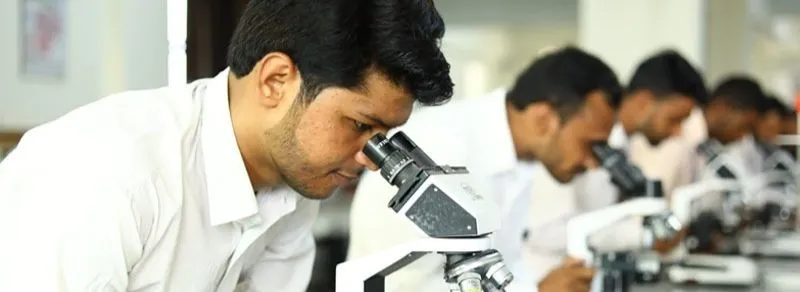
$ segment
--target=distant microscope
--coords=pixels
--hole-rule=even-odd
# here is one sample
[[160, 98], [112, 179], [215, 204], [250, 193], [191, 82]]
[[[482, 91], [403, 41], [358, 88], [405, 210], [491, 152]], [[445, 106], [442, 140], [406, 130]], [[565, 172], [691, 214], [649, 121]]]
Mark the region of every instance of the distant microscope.
[[794, 158], [789, 153], [777, 146], [763, 143], [757, 143], [758, 147], [764, 158], [762, 169], [762, 175], [765, 181], [765, 188], [758, 190], [763, 200], [759, 210], [757, 210], [756, 219], [756, 223], [762, 227], [767, 229], [784, 230], [794, 230], [796, 226], [797, 208], [798, 202], [796, 181], [798, 178], [798, 170], [795, 164]]
[[660, 182], [646, 179], [640, 169], [629, 162], [624, 153], [604, 143], [596, 143], [592, 148], [593, 154], [610, 174], [611, 180], [619, 189], [622, 202], [574, 217], [567, 224], [567, 255], [581, 259], [599, 270], [592, 283], [592, 291], [613, 292], [629, 291], [631, 285], [640, 273], [644, 271], [654, 276], [659, 272], [659, 268], [643, 268], [634, 251], [594, 252], [589, 243], [589, 238], [598, 231], [631, 216], [644, 216], [644, 242], [651, 244], [655, 241], [675, 237], [681, 228], [677, 219], [669, 212]]
[[[755, 284], [759, 277], [759, 269], [754, 261], [745, 257], [734, 255], [688, 254], [693, 251], [706, 253], [711, 252], [733, 253], [739, 249], [736, 245], [740, 224], [746, 219], [745, 212], [752, 199], [754, 190], [763, 186], [764, 179], [758, 176], [746, 178], [744, 167], [723, 153], [723, 146], [715, 140], [710, 140], [698, 146], [697, 151], [705, 157], [707, 162], [699, 182], [677, 188], [672, 195], [672, 210], [682, 223], [687, 224], [691, 221], [690, 232], [682, 246], [677, 249], [672, 256], [675, 262], [666, 270], [671, 281], [678, 283], [692, 283], [714, 285], [738, 285], [747, 286]], [[721, 208], [716, 210], [708, 210], [703, 208], [697, 209], [692, 207], [696, 202], [714, 196], [720, 196]]]
[[513, 280], [513, 276], [506, 266], [500, 253], [491, 248], [489, 235], [500, 227], [497, 206], [473, 189], [466, 168], [438, 165], [409, 138], [402, 132], [398, 132], [388, 139], [380, 133], [370, 139], [364, 149], [366, 156], [379, 167], [382, 177], [392, 185], [398, 187], [398, 191], [388, 204], [397, 214], [407, 218], [429, 237], [401, 245], [379, 253], [339, 264], [336, 270], [336, 292], [385, 292], [385, 280], [387, 276], [427, 254], [438, 253], [446, 256], [446, 264], [442, 272], [443, 278], [450, 288], [448, 292], [489, 292], [502, 291]]
[[771, 257], [789, 257], [796, 258], [800, 257], [800, 235], [797, 231], [797, 206], [798, 202], [796, 181], [797, 177], [797, 171], [794, 160], [790, 154], [776, 146], [759, 143], [759, 147], [765, 159], [760, 177], [763, 188], [759, 190], [758, 195], [763, 201], [754, 212], [754, 220], [745, 236], [739, 240], [740, 250], [743, 254]]
[[[740, 256], [732, 256], [689, 254], [689, 247], [698, 246], [697, 240], [713, 241], [712, 232], [721, 228], [721, 223], [717, 223], [715, 228], [708, 228], [702, 238], [692, 237], [687, 238], [684, 245], [677, 248], [672, 255], [672, 265], [666, 270], [671, 282], [717, 285], [738, 285], [747, 286], [755, 284], [759, 277], [759, 271], [755, 262], [748, 258]], [[677, 188], [672, 195], [672, 211], [684, 225], [692, 220], [693, 202], [704, 197], [717, 195], [721, 192], [740, 192], [742, 187], [738, 181], [732, 179], [710, 178], [696, 183]]]

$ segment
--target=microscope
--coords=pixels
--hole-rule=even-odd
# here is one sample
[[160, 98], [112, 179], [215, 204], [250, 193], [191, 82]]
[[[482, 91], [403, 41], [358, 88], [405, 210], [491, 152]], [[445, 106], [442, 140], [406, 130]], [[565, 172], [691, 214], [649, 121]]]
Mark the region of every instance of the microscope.
[[757, 214], [756, 220], [763, 228], [785, 231], [790, 231], [795, 229], [797, 212], [797, 188], [796, 181], [798, 174], [794, 159], [789, 153], [777, 146], [760, 142], [756, 144], [765, 158], [763, 162], [761, 175], [764, 179], [763, 188], [757, 190], [763, 199], [763, 205]]
[[449, 292], [490, 292], [503, 291], [514, 277], [506, 266], [500, 253], [491, 248], [490, 234], [498, 229], [500, 224], [497, 206], [479, 193], [470, 184], [467, 168], [438, 165], [403, 132], [397, 132], [389, 139], [380, 133], [370, 139], [363, 150], [367, 157], [380, 168], [380, 174], [388, 183], [399, 188], [387, 206], [398, 214], [405, 217], [429, 237], [396, 246], [385, 251], [339, 264], [336, 269], [336, 292], [385, 292], [385, 280], [387, 276], [427, 254], [436, 253], [445, 255], [446, 261], [443, 271], [443, 279], [449, 286]]
[[[598, 271], [592, 281], [591, 292], [624, 292], [629, 291], [631, 285], [634, 281], [637, 268], [636, 260], [634, 254], [621, 252], [603, 253], [595, 253], [589, 243], [590, 236], [600, 230], [631, 216], [643, 216], [663, 213], [668, 208], [666, 202], [663, 198], [647, 197], [634, 198], [590, 212], [584, 213], [574, 217], [567, 222], [567, 254], [571, 257], [583, 260], [586, 264], [596, 267]], [[654, 229], [659, 232], [668, 233], [680, 229], [673, 220], [669, 220], [664, 229]]]
[[[684, 245], [678, 247], [672, 256], [675, 261], [667, 270], [667, 274], [672, 282], [717, 285], [738, 285], [747, 286], [755, 284], [758, 280], [759, 272], [756, 263], [751, 259], [740, 256], [729, 256], [697, 254], [689, 254], [688, 248], [698, 245], [697, 240], [710, 240], [710, 229], [708, 234], [703, 235], [705, 239], [693, 237], [687, 238]], [[742, 187], [740, 183], [735, 180], [719, 178], [710, 178], [697, 183], [679, 187], [672, 193], [672, 210], [683, 225], [691, 221], [692, 211], [692, 202], [708, 195], [717, 195], [721, 192], [740, 192]], [[721, 223], [716, 225], [721, 228]]]
[[[661, 181], [648, 179], [639, 168], [630, 162], [624, 152], [609, 146], [606, 142], [594, 143], [592, 149], [593, 154], [600, 162], [600, 164], [610, 175], [611, 182], [616, 186], [619, 191], [618, 201], [624, 201], [632, 199], [644, 197], [657, 198], [664, 198], [664, 193]], [[646, 215], [643, 220], [645, 229], [646, 242], [651, 242], [655, 240], [664, 240], [673, 238], [681, 230], [682, 226], [678, 224], [677, 218], [671, 214], [670, 210], [665, 210], [657, 214]]]
[[[708, 162], [703, 172], [703, 177], [699, 182], [680, 187], [672, 192], [672, 210], [682, 224], [692, 224], [689, 235], [682, 246], [679, 246], [671, 256], [674, 262], [667, 268], [667, 274], [671, 282], [701, 284], [747, 286], [755, 284], [759, 278], [759, 271], [755, 262], [747, 257], [698, 254], [689, 254], [690, 249], [702, 249], [713, 245], [715, 232], [731, 232], [742, 220], [740, 210], [748, 200], [746, 184], [736, 177], [744, 169], [734, 161], [721, 152], [722, 145], [713, 139], [698, 146], [697, 151], [704, 155]], [[711, 196], [719, 196], [723, 195], [722, 218], [711, 212], [702, 212], [692, 223], [692, 207], [696, 200]]]
[[765, 201], [756, 213], [755, 224], [748, 230], [747, 234], [739, 243], [742, 254], [772, 257], [783, 257], [796, 258], [800, 257], [800, 233], [796, 232], [797, 205], [796, 170], [793, 158], [783, 150], [775, 146], [760, 144], [760, 149], [766, 158], [757, 185], [761, 187], [758, 191], [758, 195]]
[[567, 252], [569, 256], [584, 260], [586, 264], [596, 266], [599, 270], [592, 282], [592, 291], [613, 292], [629, 291], [631, 285], [638, 277], [644, 280], [656, 280], [661, 267], [657, 262], [648, 264], [631, 251], [596, 252], [590, 247], [589, 238], [598, 231], [631, 216], [644, 216], [645, 245], [651, 244], [656, 240], [668, 239], [677, 235], [681, 228], [676, 218], [669, 212], [660, 182], [647, 179], [639, 168], [630, 163], [624, 153], [604, 143], [597, 143], [592, 146], [593, 154], [610, 174], [612, 183], [618, 187], [622, 202], [573, 217], [567, 224]]

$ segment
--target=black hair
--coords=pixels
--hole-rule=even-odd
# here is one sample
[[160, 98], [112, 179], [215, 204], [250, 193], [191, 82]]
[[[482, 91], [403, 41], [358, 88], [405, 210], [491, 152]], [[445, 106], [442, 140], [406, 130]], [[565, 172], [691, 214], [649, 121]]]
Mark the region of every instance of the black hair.
[[554, 107], [563, 121], [568, 120], [583, 106], [589, 93], [599, 90], [608, 94], [608, 102], [612, 107], [617, 108], [621, 97], [622, 88], [614, 72], [602, 61], [598, 58], [573, 46], [569, 46], [548, 54], [536, 60], [524, 71], [518, 77], [515, 83], [507, 95], [506, 100], [517, 109], [523, 109], [533, 103], [544, 102]]
[[789, 118], [794, 115], [793, 111], [788, 105], [781, 101], [781, 99], [774, 95], [770, 94], [765, 97], [765, 104], [764, 111], [765, 113], [770, 112], [774, 112], [778, 114], [783, 118]]
[[631, 79], [627, 88], [627, 93], [632, 93], [638, 90], [647, 90], [652, 92], [658, 100], [663, 100], [675, 94], [686, 96], [694, 100], [699, 105], [705, 104], [708, 100], [708, 92], [702, 74], [677, 52], [673, 50], [664, 50], [649, 58], [643, 61], [637, 68]]
[[442, 53], [439, 45], [445, 31], [443, 20], [430, 0], [250, 0], [234, 32], [228, 51], [228, 65], [235, 77], [246, 76], [264, 56], [272, 51], [286, 53], [295, 63], [302, 77], [304, 97], [310, 101], [325, 87], [340, 87], [350, 89], [363, 89], [365, 75], [373, 69], [383, 74], [396, 84], [405, 87], [416, 100], [424, 104], [439, 104], [448, 101], [452, 95], [453, 84], [449, 75], [449, 65]]
[[753, 110], [763, 113], [766, 109], [766, 96], [761, 87], [753, 78], [742, 75], [734, 75], [722, 80], [718, 86], [713, 91], [711, 95], [710, 102], [721, 102], [726, 104], [733, 109], [746, 111]]

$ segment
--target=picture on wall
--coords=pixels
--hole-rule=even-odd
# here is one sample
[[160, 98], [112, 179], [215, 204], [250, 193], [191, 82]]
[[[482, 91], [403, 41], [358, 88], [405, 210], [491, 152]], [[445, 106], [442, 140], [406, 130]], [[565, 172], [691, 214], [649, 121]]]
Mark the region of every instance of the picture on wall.
[[22, 74], [28, 76], [58, 78], [64, 77], [66, 64], [65, 9], [65, 0], [20, 0], [21, 39], [21, 68]]

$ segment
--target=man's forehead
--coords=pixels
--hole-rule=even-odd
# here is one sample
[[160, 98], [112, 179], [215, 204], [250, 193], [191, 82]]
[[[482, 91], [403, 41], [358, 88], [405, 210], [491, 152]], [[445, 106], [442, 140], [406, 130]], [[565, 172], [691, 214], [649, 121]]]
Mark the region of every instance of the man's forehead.
[[393, 94], [389, 93], [382, 95], [372, 95], [368, 91], [358, 96], [356, 104], [356, 109], [357, 113], [380, 124], [389, 127], [395, 127], [404, 124], [408, 119], [411, 113], [413, 106], [413, 101], [411, 97], [399, 92]]

